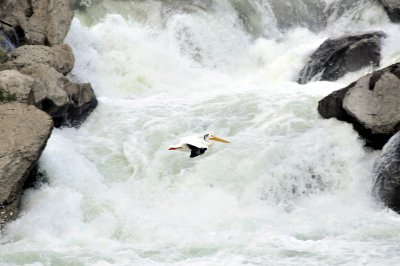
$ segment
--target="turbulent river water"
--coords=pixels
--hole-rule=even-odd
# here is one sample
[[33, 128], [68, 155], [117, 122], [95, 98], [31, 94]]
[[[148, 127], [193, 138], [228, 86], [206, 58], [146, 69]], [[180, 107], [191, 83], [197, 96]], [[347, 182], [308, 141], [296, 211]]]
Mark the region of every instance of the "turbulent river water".
[[[373, 69], [368, 68], [348, 75], [336, 82], [312, 82], [306, 85], [297, 85], [298, 74], [312, 53], [326, 38], [381, 29], [389, 36], [383, 40], [381, 67], [400, 61], [400, 27], [391, 23], [377, 1], [290, 0], [193, 0], [187, 1], [169, 0], [115, 1], [83, 1], [75, 17], [66, 41], [73, 48], [76, 59], [71, 78], [81, 82], [91, 82], [99, 99], [99, 106], [79, 129], [69, 128], [55, 129], [40, 160], [40, 171], [46, 180], [42, 185], [25, 193], [19, 218], [7, 226], [1, 239], [0, 265], [95, 265], [99, 266], [162, 265], [400, 265], [400, 216], [385, 208], [371, 195], [373, 163], [379, 152], [367, 150], [350, 125], [333, 119], [321, 119], [316, 110], [318, 101], [332, 91], [341, 88]], [[167, 146], [177, 143], [181, 137], [207, 131], [229, 140], [231, 144], [216, 144], [202, 156], [189, 160], [189, 154], [169, 151]]]

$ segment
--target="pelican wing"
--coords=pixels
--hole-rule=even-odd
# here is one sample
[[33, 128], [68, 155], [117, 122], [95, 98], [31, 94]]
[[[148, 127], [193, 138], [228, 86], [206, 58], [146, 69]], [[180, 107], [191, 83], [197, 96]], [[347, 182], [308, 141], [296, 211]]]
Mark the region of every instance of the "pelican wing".
[[189, 136], [181, 139], [181, 143], [184, 144], [188, 144], [195, 147], [200, 148], [205, 148], [207, 149], [209, 145], [203, 138], [202, 136]]
[[191, 158], [204, 154], [207, 149], [208, 148], [199, 148], [190, 144], [186, 144], [186, 145], [191, 151], [190, 158]]

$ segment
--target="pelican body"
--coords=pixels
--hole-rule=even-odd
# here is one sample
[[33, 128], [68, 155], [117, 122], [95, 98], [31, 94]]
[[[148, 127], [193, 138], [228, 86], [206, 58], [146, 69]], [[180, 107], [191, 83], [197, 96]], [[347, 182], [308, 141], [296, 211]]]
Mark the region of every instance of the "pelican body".
[[175, 150], [185, 152], [190, 152], [190, 158], [196, 157], [205, 153], [206, 150], [212, 145], [211, 141], [215, 141], [225, 143], [231, 143], [228, 141], [220, 138], [213, 135], [213, 134], [208, 133], [206, 134], [198, 135], [185, 137], [181, 139], [179, 144], [175, 145], [171, 145], [168, 150]]

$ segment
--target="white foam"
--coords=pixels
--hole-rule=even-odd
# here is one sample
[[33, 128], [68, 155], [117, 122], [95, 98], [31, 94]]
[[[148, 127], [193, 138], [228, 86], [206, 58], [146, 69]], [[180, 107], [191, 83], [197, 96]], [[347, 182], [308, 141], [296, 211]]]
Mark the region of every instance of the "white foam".
[[[235, 265], [390, 265], [399, 260], [397, 249], [400, 237], [400, 217], [376, 204], [369, 191], [372, 185], [371, 166], [377, 153], [364, 149], [361, 141], [351, 126], [333, 119], [327, 120], [320, 118], [316, 110], [318, 100], [332, 91], [347, 86], [346, 77], [338, 82], [313, 82], [303, 86], [295, 83], [296, 75], [313, 51], [328, 36], [327, 31], [319, 34], [301, 28], [291, 29], [275, 39], [252, 39], [242, 28], [237, 16], [225, 1], [212, 12], [184, 13], [169, 13], [164, 24], [157, 20], [160, 8], [146, 9], [152, 20], [128, 19], [120, 15], [110, 15], [90, 26], [85, 26], [75, 17], [67, 41], [74, 49], [76, 63], [72, 75], [76, 80], [91, 81], [99, 98], [99, 106], [80, 129], [55, 129], [40, 160], [40, 168], [50, 181], [37, 190], [29, 190], [25, 193], [20, 218], [7, 226], [0, 251], [0, 264], [5, 265]], [[168, 151], [167, 147], [181, 137], [208, 130], [229, 140], [231, 144], [215, 144], [203, 155], [190, 160], [188, 154]], [[392, 54], [397, 56], [396, 31], [390, 22], [381, 22], [391, 33], [384, 43], [383, 62], [388, 63]]]

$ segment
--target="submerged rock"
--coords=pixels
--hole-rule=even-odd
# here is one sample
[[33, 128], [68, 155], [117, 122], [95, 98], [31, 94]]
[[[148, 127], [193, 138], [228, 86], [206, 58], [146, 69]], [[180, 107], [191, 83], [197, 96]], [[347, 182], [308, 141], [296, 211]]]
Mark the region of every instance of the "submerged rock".
[[400, 22], [400, 1], [396, 0], [380, 0], [380, 1], [384, 7], [388, 15], [391, 20], [392, 21], [397, 23]]
[[386, 35], [382, 32], [374, 32], [360, 35], [348, 36], [336, 39], [329, 39], [324, 42], [311, 57], [310, 61], [306, 65], [301, 71], [298, 83], [303, 84], [307, 83], [317, 76], [319, 80], [335, 81], [347, 73], [359, 70], [365, 67], [371, 66], [375, 67], [379, 66], [380, 58], [380, 54], [381, 38]]
[[8, 221], [14, 219], [18, 213], [18, 208], [23, 186], [26, 179], [30, 174], [41, 154], [51, 133], [53, 127], [53, 123], [50, 117], [45, 113], [34, 106], [16, 102], [0, 104], [0, 206], [0, 229]]
[[332, 93], [320, 101], [318, 107], [319, 113], [325, 118], [330, 118], [334, 117], [340, 120], [352, 123], [354, 127], [365, 140], [367, 145], [380, 149], [400, 128], [400, 63], [397, 63], [381, 70], [369, 74], [361, 78], [347, 87]]
[[205, 11], [209, 10], [212, 6], [213, 0], [187, 0], [183, 1], [169, 0], [165, 0], [161, 2], [167, 6], [167, 7], [172, 8], [177, 10], [181, 10], [187, 12], [195, 12], [200, 10]]
[[[328, 5], [326, 5], [325, 1], [309, 1], [287, 0], [284, 1], [280, 0], [270, 0], [266, 2], [270, 5], [270, 7], [276, 20], [277, 26], [281, 29], [287, 30], [293, 27], [305, 27], [313, 31], [319, 31], [325, 28], [327, 23], [328, 16], [326, 11], [330, 9]], [[339, 6], [343, 5], [343, 0], [336, 0], [335, 5]], [[249, 2], [247, 1], [240, 1], [243, 2]], [[350, 0], [345, 0], [348, 2]], [[336, 11], [339, 13], [341, 11]]]
[[400, 214], [400, 131], [394, 135], [384, 147], [381, 154], [377, 160], [375, 166], [375, 171], [376, 181], [374, 186], [374, 190], [377, 195], [383, 202], [387, 206]]
[[68, 82], [64, 88], [70, 100], [68, 107], [68, 111], [66, 117], [61, 121], [55, 121], [56, 124], [64, 125], [78, 126], [82, 123], [96, 107], [98, 103], [92, 87], [90, 83], [86, 83], [80, 84]]

